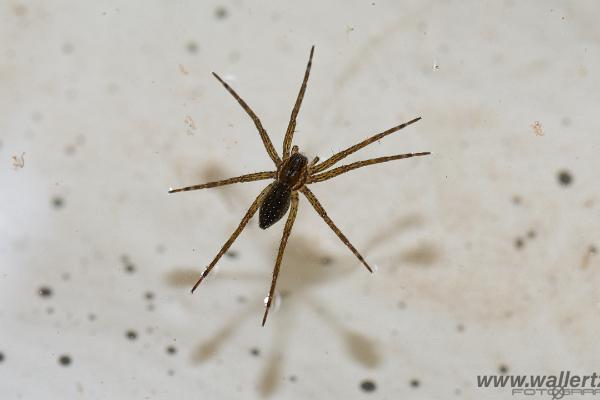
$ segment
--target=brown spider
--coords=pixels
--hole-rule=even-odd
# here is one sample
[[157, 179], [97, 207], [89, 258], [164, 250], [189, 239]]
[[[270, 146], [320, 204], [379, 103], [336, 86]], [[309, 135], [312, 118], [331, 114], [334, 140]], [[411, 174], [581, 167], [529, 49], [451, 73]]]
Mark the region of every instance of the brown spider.
[[264, 327], [272, 302], [276, 283], [286, 244], [296, 217], [298, 205], [298, 191], [302, 192], [317, 212], [341, 240], [370, 272], [374, 272], [362, 256], [333, 222], [313, 193], [308, 189], [307, 185], [327, 180], [344, 173], [365, 166], [395, 160], [431, 154], [430, 152], [410, 153], [376, 158], [352, 163], [329, 170], [328, 169], [349, 155], [382, 138], [420, 120], [419, 117], [370, 137], [357, 144], [335, 154], [321, 163], [316, 156], [309, 164], [307, 158], [298, 151], [298, 146], [291, 146], [293, 136], [296, 126], [296, 120], [305, 92], [310, 72], [314, 50], [312, 46], [302, 84], [292, 112], [283, 143], [283, 154], [280, 158], [260, 120], [254, 112], [236, 92], [214, 72], [213, 75], [237, 101], [254, 122], [268, 154], [276, 166], [276, 171], [257, 172], [219, 181], [175, 189], [170, 189], [169, 193], [188, 191], [216, 187], [235, 183], [271, 179], [276, 179], [263, 190], [254, 201], [242, 219], [239, 225], [223, 246], [217, 255], [205, 269], [191, 290], [193, 292], [216, 265], [218, 261], [233, 243], [259, 208], [259, 226], [264, 230], [278, 221], [290, 210], [284, 229], [277, 256], [268, 297], [265, 301], [265, 310], [262, 322]]

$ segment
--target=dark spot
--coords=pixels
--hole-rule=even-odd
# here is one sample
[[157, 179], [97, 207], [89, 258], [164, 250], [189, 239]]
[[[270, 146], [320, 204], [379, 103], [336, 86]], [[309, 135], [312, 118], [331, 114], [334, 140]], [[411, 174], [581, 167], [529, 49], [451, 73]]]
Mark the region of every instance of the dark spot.
[[52, 296], [52, 292], [53, 293], [51, 288], [46, 286], [43, 286], [38, 289], [38, 294], [42, 297], [47, 297], [45, 298]]
[[227, 257], [232, 258], [237, 258], [238, 256], [238, 252], [234, 250], [228, 250], [225, 254]]
[[588, 249], [588, 251], [590, 255], [594, 255], [597, 254], [597, 249], [594, 245], [590, 245]]
[[150, 291], [147, 291], [144, 296], [146, 298], [144, 299], [150, 300], [154, 299], [154, 293]]
[[463, 332], [465, 330], [465, 326], [461, 323], [459, 323], [456, 327], [457, 331], [459, 332]]
[[516, 195], [512, 197], [512, 201], [514, 205], [520, 205], [522, 202], [522, 200], [520, 196]]
[[54, 308], [52, 307], [48, 307], [46, 310], [47, 314], [51, 315], [52, 314], [54, 313]]
[[376, 383], [370, 380], [365, 380], [360, 383], [360, 387], [363, 391], [368, 392], [372, 392], [376, 390]]
[[177, 351], [175, 347], [171, 345], [166, 348], [166, 352], [171, 355], [177, 354], [176, 353]]
[[534, 239], [535, 238], [537, 234], [535, 230], [529, 230], [527, 233], [527, 237], [530, 239]]
[[135, 272], [136, 267], [135, 266], [129, 258], [130, 257], [126, 255], [122, 255], [121, 257], [121, 261], [123, 265], [126, 272], [131, 273]]
[[186, 47], [188, 52], [192, 54], [196, 54], [198, 51], [198, 46], [196, 42], [192, 41], [189, 41]]
[[88, 314], [88, 319], [89, 321], [93, 321], [96, 320], [96, 315], [92, 313]]
[[66, 355], [61, 355], [58, 360], [60, 364], [64, 366], [68, 366], [70, 365], [72, 361], [70, 356]]
[[251, 355], [256, 356], [254, 357], [258, 357], [260, 354], [260, 350], [257, 348], [252, 348], [250, 351]]
[[51, 199], [51, 203], [52, 205], [55, 209], [59, 209], [63, 207], [64, 205], [64, 200], [63, 198], [59, 196], [56, 196]]
[[557, 177], [557, 178], [559, 182], [562, 186], [567, 186], [571, 184], [573, 180], [573, 178], [570, 172], [566, 170], [562, 170], [558, 172]]
[[131, 340], [133, 340], [137, 339], [137, 332], [133, 330], [130, 330], [126, 332], [126, 337]]
[[247, 303], [247, 298], [245, 296], [239, 295], [236, 299], [238, 303], [243, 304]]
[[153, 304], [148, 304], [146, 308], [148, 312], [149, 311], [154, 311], [155, 307]]
[[3, 353], [1, 351], [0, 353], [0, 363], [4, 361], [5, 358]]
[[523, 239], [519, 237], [517, 237], [514, 242], [514, 244], [517, 249], [521, 249], [523, 247], [524, 243]]
[[224, 19], [228, 16], [228, 12], [226, 8], [222, 6], [220, 6], [216, 8], [215, 13], [215, 17], [218, 19]]
[[413, 388], [418, 388], [420, 385], [420, 381], [417, 379], [412, 379], [410, 382], [410, 386]]
[[505, 364], [501, 364], [498, 368], [499, 373], [502, 374], [506, 374], [508, 372], [509, 368]]
[[297, 377], [295, 375], [291, 375], [289, 378], [290, 382], [295, 382], [297, 381]]
[[64, 45], [63, 43], [62, 50], [63, 54], [69, 54], [73, 53], [74, 49], [74, 46], [70, 43], [65, 43]]
[[76, 148], [74, 145], [70, 144], [68, 145], [66, 145], [64, 149], [65, 154], [70, 156], [76, 153]]
[[70, 274], [67, 272], [61, 274], [61, 278], [65, 281], [71, 280], [70, 279]]
[[321, 265], [327, 266], [325, 265], [330, 265], [332, 262], [333, 261], [331, 257], [327, 256], [324, 256], [320, 258], [320, 261]]
[[161, 244], [160, 244], [156, 246], [156, 252], [159, 254], [163, 254], [166, 250], [165, 246]]
[[173, 371], [175, 370], [169, 369], [167, 372], [167, 373], [169, 376], [173, 376], [175, 372]]
[[41, 112], [37, 111], [34, 111], [32, 115], [32, 120], [37, 123], [41, 122], [43, 120], [43, 116]]

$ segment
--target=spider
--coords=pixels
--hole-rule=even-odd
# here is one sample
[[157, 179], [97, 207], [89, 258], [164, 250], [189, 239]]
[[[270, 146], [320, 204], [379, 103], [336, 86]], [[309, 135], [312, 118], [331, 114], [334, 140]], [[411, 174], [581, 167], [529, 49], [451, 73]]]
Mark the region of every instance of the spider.
[[309, 163], [307, 157], [300, 153], [297, 145], [292, 146], [292, 141], [296, 126], [296, 121], [306, 89], [312, 64], [314, 46], [312, 46], [301, 87], [291, 114], [283, 144], [282, 157], [279, 156], [259, 118], [240, 96], [218, 75], [213, 72], [214, 76], [236, 100], [253, 121], [259, 133], [268, 154], [274, 163], [277, 170], [252, 173], [218, 181], [169, 190], [172, 193], [204, 189], [237, 183], [271, 179], [275, 180], [261, 191], [249, 208], [236, 229], [222, 247], [218, 253], [201, 274], [191, 290], [192, 294], [231, 246], [253, 216], [259, 209], [259, 226], [263, 229], [267, 229], [281, 219], [289, 211], [283, 232], [273, 272], [271, 285], [268, 296], [265, 300], [265, 309], [262, 321], [264, 327], [272, 303], [277, 280], [285, 248], [297, 214], [300, 192], [304, 195], [315, 210], [339, 238], [372, 274], [373, 270], [357, 250], [331, 219], [323, 207], [309, 188], [309, 184], [325, 181], [355, 169], [369, 165], [418, 156], [430, 155], [430, 152], [411, 153], [375, 158], [356, 162], [329, 169], [347, 156], [380, 139], [420, 120], [418, 117], [370, 137], [333, 155], [321, 163], [318, 156]]

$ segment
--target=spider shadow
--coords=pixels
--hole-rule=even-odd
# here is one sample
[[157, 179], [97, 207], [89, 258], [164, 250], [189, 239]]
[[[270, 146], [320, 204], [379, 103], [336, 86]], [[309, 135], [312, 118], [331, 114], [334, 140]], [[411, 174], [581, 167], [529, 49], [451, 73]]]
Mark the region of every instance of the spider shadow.
[[[327, 307], [312, 296], [310, 290], [314, 287], [347, 277], [354, 271], [363, 273], [363, 268], [348, 260], [353, 260], [351, 254], [337, 260], [320, 247], [317, 240], [298, 235], [291, 237], [284, 259], [284, 264], [278, 282], [278, 300], [268, 323], [276, 325], [273, 329], [274, 334], [264, 368], [259, 375], [257, 388], [259, 393], [264, 398], [270, 397], [284, 380], [283, 373], [285, 362], [285, 348], [290, 340], [299, 306], [306, 305], [340, 337], [349, 356], [352, 360], [368, 368], [374, 368], [380, 364], [382, 360], [376, 341], [347, 327], [339, 321]], [[243, 323], [252, 317], [258, 318], [263, 310], [262, 302], [247, 303], [238, 299], [245, 306], [231, 316], [210, 336], [198, 344], [191, 354], [191, 364], [198, 365], [205, 363], [216, 357], [227, 342], [231, 341]], [[218, 279], [211, 280], [214, 285], [219, 280], [231, 278], [237, 281], [257, 282], [261, 287], [261, 292], [268, 290], [271, 267], [264, 273], [219, 271]], [[167, 284], [173, 287], [189, 287], [197, 280], [198, 272], [188, 268], [177, 268], [165, 276]], [[341, 263], [352, 264], [345, 268]], [[262, 295], [256, 296], [262, 300]]]
[[[284, 381], [283, 371], [285, 367], [285, 348], [289, 341], [300, 305], [310, 308], [340, 339], [350, 359], [366, 368], [377, 368], [383, 361], [378, 341], [348, 327], [330, 310], [310, 293], [312, 288], [338, 280], [352, 273], [364, 272], [349, 254], [338, 259], [333, 257], [321, 247], [316, 239], [300, 235], [292, 235], [283, 260], [284, 264], [278, 282], [278, 297], [269, 324], [275, 324], [274, 335], [264, 366], [258, 378], [257, 390], [264, 399], [270, 397]], [[191, 354], [191, 363], [197, 366], [217, 357], [222, 348], [239, 332], [242, 324], [252, 317], [258, 318], [263, 310], [262, 302], [255, 301], [247, 303], [244, 297], [238, 297], [238, 302], [244, 306], [231, 316], [210, 336], [198, 344]], [[394, 220], [377, 231], [367, 242], [365, 248], [369, 254], [382, 243], [390, 240], [405, 231], [421, 227], [423, 223], [421, 216], [409, 215]], [[239, 270], [219, 271], [218, 278], [211, 281], [214, 284], [223, 279], [258, 283], [261, 293], [267, 290], [272, 267], [270, 263], [263, 273], [255, 272], [244, 272]], [[399, 253], [392, 258], [402, 261], [422, 265], [430, 265], [436, 261], [438, 252], [435, 247], [425, 244]], [[166, 280], [169, 286], [189, 288], [198, 278], [198, 270], [179, 268], [168, 274]], [[277, 248], [274, 244], [271, 253], [275, 255]], [[262, 295], [256, 295], [261, 300]]]

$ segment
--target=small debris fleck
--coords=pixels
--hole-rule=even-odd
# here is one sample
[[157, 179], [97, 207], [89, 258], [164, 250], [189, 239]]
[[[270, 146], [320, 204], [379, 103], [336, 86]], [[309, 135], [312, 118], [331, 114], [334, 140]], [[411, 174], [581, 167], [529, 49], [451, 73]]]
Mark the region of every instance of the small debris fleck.
[[0, 353], [0, 363], [4, 361], [5, 357], [3, 353], [1, 351]]
[[531, 126], [535, 135], [538, 136], [544, 136], [545, 134], [543, 130], [543, 128], [540, 122], [539, 121], [535, 121]]
[[256, 357], [260, 355], [260, 350], [257, 348], [252, 348], [250, 351], [251, 355], [255, 356]]
[[13, 155], [12, 158], [12, 162], [13, 168], [14, 170], [21, 169], [24, 167], [25, 163], [24, 158], [25, 152], [22, 152], [21, 155]]
[[176, 353], [177, 351], [175, 347], [171, 345], [166, 348], [166, 352], [171, 355], [177, 354]]
[[410, 382], [410, 386], [414, 388], [418, 388], [420, 385], [420, 381], [417, 379], [412, 379]]
[[193, 131], [196, 130], [196, 126], [191, 116], [186, 116], [184, 120], [185, 125], [186, 123], [187, 130], [187, 134], [191, 136], [192, 134], [193, 136]]
[[502, 374], [506, 374], [508, 372], [509, 368], [505, 364], [501, 364], [498, 368], [499, 373]]

